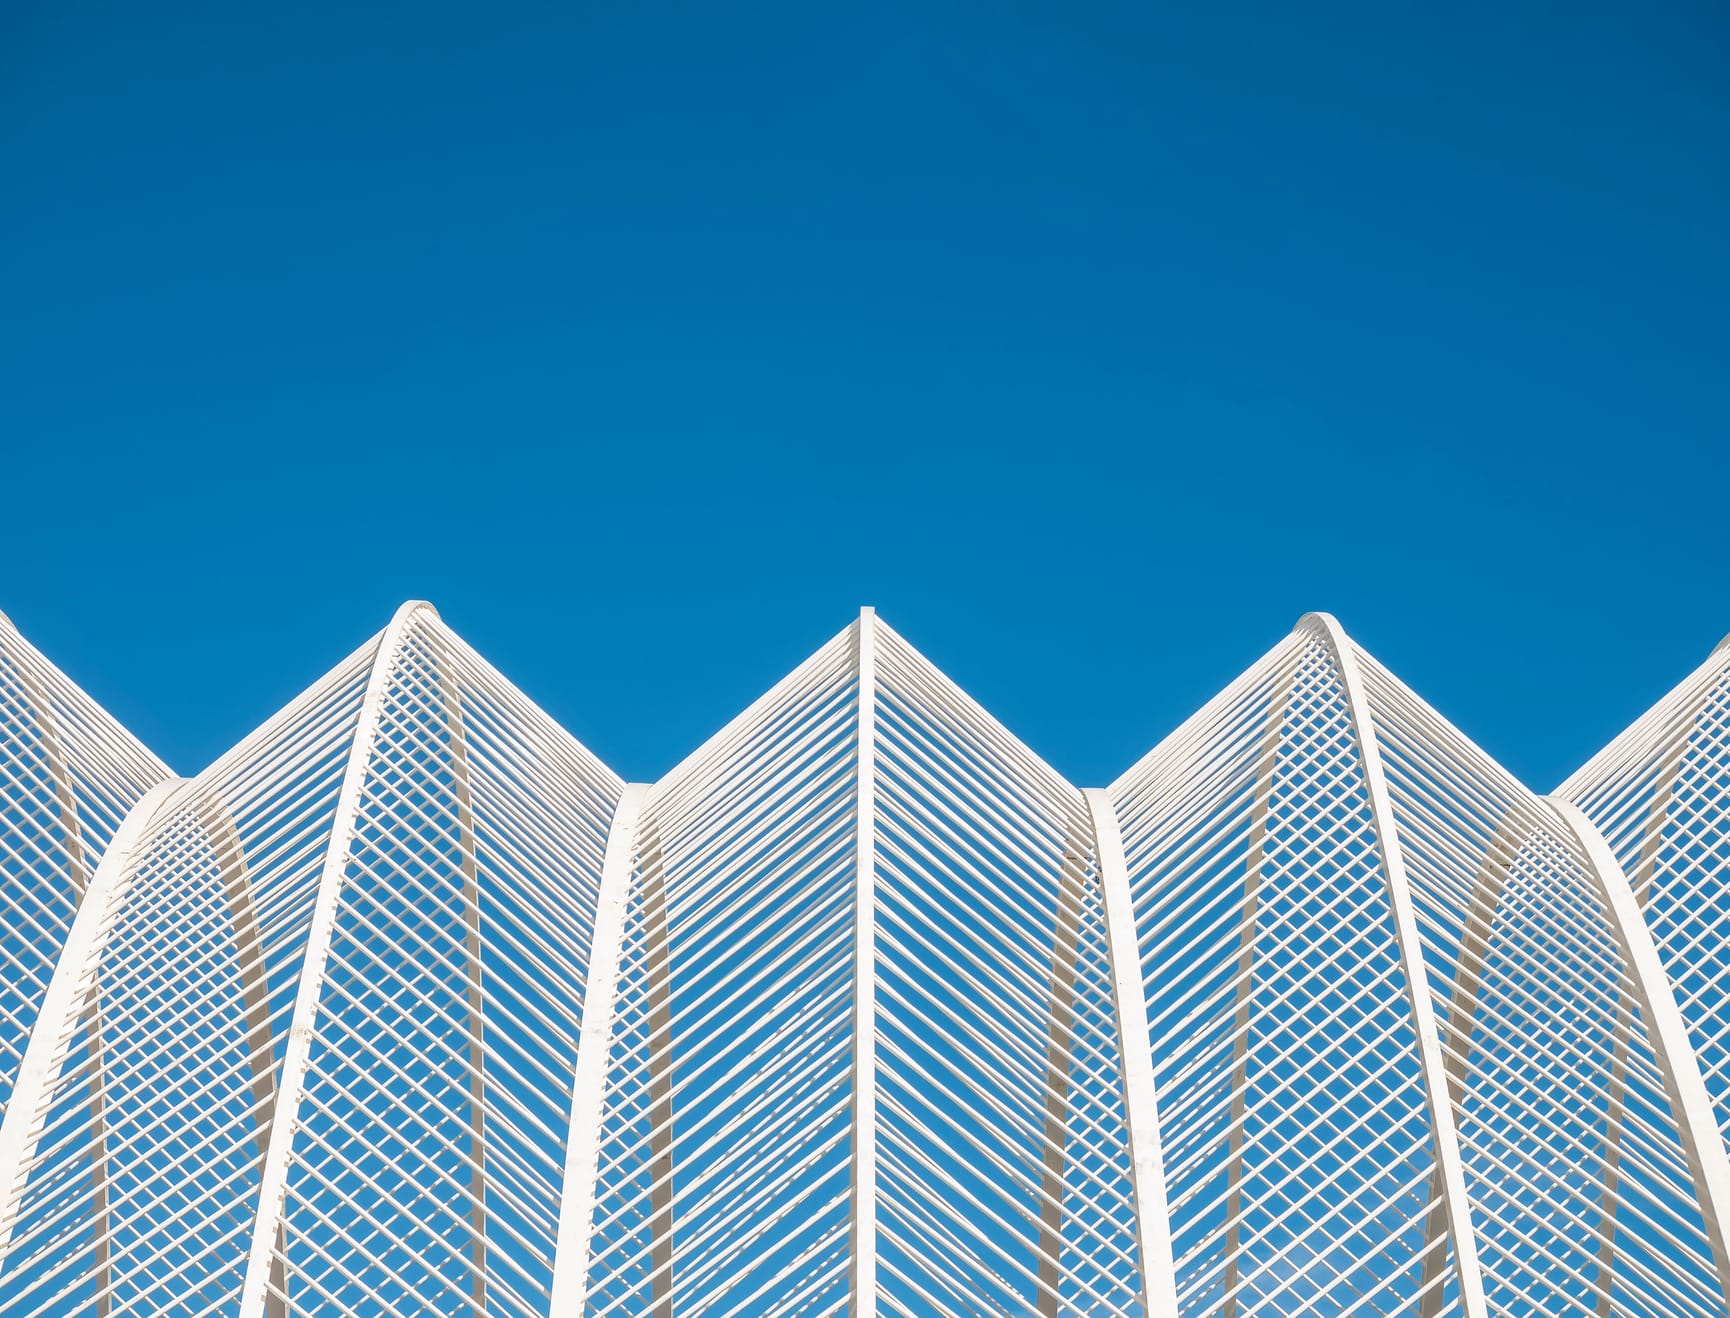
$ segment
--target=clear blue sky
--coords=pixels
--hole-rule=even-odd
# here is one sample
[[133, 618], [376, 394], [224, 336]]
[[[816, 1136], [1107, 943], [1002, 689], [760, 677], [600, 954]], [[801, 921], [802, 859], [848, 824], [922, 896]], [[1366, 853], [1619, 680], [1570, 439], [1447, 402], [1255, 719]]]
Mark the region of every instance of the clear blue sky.
[[1716, 3], [1385, 5], [616, 5], [106, 6], [11, 0], [0, 5], [0, 471], [5, 496], [0, 608], [183, 773], [194, 771], [384, 622], [403, 597], [430, 597], [451, 624], [624, 775], [654, 777], [868, 602], [1073, 780], [1106, 782], [1314, 607], [1335, 611], [1350, 632], [1514, 770], [1546, 789], [1698, 661], [1730, 625], [1730, 13]]

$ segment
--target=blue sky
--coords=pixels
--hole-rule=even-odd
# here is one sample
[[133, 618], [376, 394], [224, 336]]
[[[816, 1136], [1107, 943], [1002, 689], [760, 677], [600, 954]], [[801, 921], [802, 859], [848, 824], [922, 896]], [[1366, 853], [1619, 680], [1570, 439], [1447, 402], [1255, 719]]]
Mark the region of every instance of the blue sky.
[[0, 468], [6, 494], [0, 609], [179, 770], [192, 773], [418, 596], [628, 778], [654, 777], [869, 603], [1075, 782], [1107, 782], [1314, 607], [1332, 610], [1359, 640], [1516, 772], [1546, 789], [1682, 675], [1730, 628], [1730, 242], [1730, 17], [1717, 5], [986, 6], [98, 6], [14, 1], [0, 8]]

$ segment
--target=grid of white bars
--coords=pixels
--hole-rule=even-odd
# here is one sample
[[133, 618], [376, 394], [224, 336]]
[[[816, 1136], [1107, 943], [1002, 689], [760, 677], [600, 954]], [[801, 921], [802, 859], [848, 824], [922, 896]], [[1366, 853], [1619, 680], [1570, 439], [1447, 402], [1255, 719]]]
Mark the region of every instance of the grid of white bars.
[[847, 1315], [1454, 1316], [1730, 1318], [1730, 650], [1727, 646], [1550, 797], [1524, 788], [1322, 615], [1313, 615], [1107, 789], [1072, 787], [869, 610], [656, 784], [625, 784], [452, 633], [428, 604], [408, 603], [379, 634], [202, 774], [177, 779], [0, 617], [0, 1312], [12, 1318], [70, 1315]]

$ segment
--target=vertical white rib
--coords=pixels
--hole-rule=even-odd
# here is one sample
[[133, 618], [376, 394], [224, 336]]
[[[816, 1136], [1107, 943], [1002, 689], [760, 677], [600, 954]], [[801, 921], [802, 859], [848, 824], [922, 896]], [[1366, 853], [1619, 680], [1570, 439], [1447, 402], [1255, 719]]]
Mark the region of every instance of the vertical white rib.
[[585, 986], [550, 1295], [549, 1318], [580, 1318], [587, 1300], [587, 1275], [596, 1204], [596, 1188], [623, 936], [636, 850], [637, 819], [649, 785], [627, 784], [620, 795], [609, 830], [602, 868]]
[[238, 1310], [240, 1318], [263, 1318], [277, 1241], [284, 1230], [288, 1171], [327, 961], [361, 798], [391, 677], [414, 615], [422, 610], [437, 616], [430, 603], [411, 600], [400, 607], [382, 636], [370, 671], [344, 773], [317, 890], [285, 1051]]
[[856, 835], [852, 1129], [851, 1311], [855, 1318], [874, 1318], [876, 1311], [876, 1109], [877, 1087], [875, 1023], [875, 660], [876, 622], [874, 608], [863, 608], [857, 626], [857, 702]]
[[1730, 1217], [1730, 1164], [1689, 1034], [1650, 931], [1643, 918], [1629, 880], [1597, 828], [1577, 806], [1556, 795], [1543, 800], [1580, 845], [1628, 971], [1681, 1138], [1721, 1288], [1730, 1306], [1730, 1255], [1726, 1249], [1725, 1223]]
[[1441, 1173], [1443, 1202], [1452, 1239], [1461, 1310], [1465, 1318], [1487, 1318], [1487, 1308], [1464, 1177], [1463, 1163], [1442, 1049], [1408, 880], [1370, 704], [1365, 694], [1353, 644], [1330, 614], [1311, 612], [1298, 621], [1325, 642], [1333, 656], [1355, 734], [1403, 970], [1431, 1123], [1433, 1155]]
[[148, 836], [150, 823], [163, 804], [185, 780], [172, 778], [151, 788], [124, 817], [86, 889], [57, 962], [21, 1060], [18, 1077], [0, 1124], [0, 1261], [6, 1255], [46, 1115], [46, 1103], [57, 1084], [74, 1035], [96, 989], [98, 968], [116, 913], [132, 877], [137, 848]]
[[1121, 1074], [1132, 1167], [1132, 1188], [1140, 1259], [1143, 1312], [1150, 1318], [1178, 1318], [1175, 1274], [1144, 987], [1132, 897], [1119, 824], [1107, 792], [1092, 787], [1083, 791], [1095, 832], [1095, 854], [1102, 899], [1121, 1052]]

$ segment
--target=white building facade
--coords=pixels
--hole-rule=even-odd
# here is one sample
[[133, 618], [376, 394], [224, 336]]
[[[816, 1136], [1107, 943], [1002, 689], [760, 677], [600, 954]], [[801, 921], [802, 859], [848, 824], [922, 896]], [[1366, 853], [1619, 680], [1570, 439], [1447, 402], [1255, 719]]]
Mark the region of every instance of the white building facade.
[[1078, 789], [1044, 763], [869, 610], [657, 783], [623, 782], [419, 603], [197, 777], [177, 778], [0, 618], [0, 1314], [37, 1315], [998, 1315], [1730, 1316], [1730, 648], [1721, 650], [1552, 796], [1522, 786], [1321, 614], [1313, 614], [1113, 785]]

